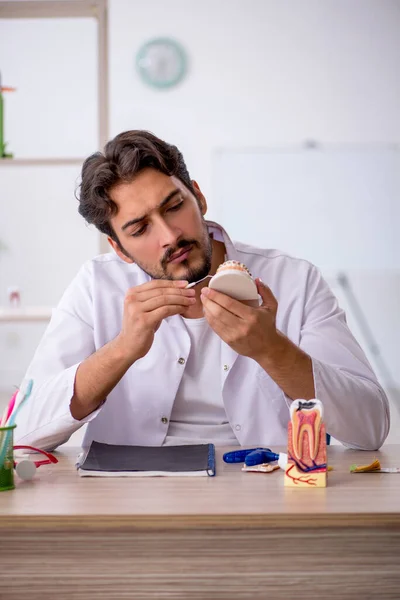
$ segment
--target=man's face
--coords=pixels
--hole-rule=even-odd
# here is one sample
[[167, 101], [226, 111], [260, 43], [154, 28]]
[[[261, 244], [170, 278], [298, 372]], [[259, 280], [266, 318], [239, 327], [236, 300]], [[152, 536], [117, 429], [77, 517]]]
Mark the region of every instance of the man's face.
[[134, 262], [154, 279], [185, 279], [190, 282], [199, 280], [208, 274], [211, 267], [212, 245], [203, 216], [206, 210], [206, 201], [199, 190], [199, 201], [178, 178], [166, 175], [154, 169], [149, 168], [140, 172], [131, 183], [119, 184], [110, 191], [110, 195], [118, 207], [118, 212], [110, 221], [123, 249], [119, 248], [117, 243], [109, 238], [110, 243], [119, 256], [127, 262]]

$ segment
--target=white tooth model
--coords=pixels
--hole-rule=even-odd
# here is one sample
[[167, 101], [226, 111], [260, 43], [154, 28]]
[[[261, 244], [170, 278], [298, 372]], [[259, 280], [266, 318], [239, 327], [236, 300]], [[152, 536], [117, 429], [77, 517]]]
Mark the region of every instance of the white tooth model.
[[255, 282], [246, 266], [242, 263], [232, 260], [228, 260], [220, 265], [217, 270], [215, 275], [210, 280], [208, 287], [225, 294], [237, 300], [258, 300], [258, 292]]

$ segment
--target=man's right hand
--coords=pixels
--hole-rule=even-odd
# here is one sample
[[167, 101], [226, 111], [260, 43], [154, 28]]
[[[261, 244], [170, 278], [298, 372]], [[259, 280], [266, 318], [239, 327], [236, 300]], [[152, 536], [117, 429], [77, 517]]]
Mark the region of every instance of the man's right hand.
[[187, 308], [195, 303], [195, 291], [191, 289], [185, 289], [187, 281], [154, 280], [145, 284], [129, 289], [125, 298], [123, 320], [121, 331], [118, 336], [106, 344], [85, 360], [78, 367], [75, 378], [74, 391], [70, 406], [71, 415], [77, 420], [81, 420], [97, 409], [135, 361], [147, 354], [154, 340], [154, 335], [165, 317], [183, 313]]
[[132, 363], [146, 355], [152, 345], [155, 333], [163, 320], [167, 317], [182, 313], [190, 306], [196, 302], [194, 289], [185, 289], [189, 282], [180, 280], [165, 280], [157, 279], [129, 289], [125, 297], [123, 320], [121, 331], [116, 340], [126, 356]]

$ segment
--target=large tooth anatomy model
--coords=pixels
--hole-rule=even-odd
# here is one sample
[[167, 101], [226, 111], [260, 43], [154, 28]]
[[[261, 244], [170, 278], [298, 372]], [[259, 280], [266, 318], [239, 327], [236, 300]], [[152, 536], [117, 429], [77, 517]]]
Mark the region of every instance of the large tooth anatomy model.
[[323, 405], [318, 399], [312, 400], [296, 400], [292, 402], [290, 409], [291, 419], [288, 426], [288, 460], [285, 473], [285, 486], [294, 487], [326, 487], [327, 473], [326, 431], [323, 421]]

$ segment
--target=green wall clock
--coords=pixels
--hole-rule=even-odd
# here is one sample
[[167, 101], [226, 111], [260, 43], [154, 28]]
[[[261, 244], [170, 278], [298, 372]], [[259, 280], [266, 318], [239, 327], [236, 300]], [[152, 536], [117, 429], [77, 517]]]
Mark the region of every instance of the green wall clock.
[[169, 38], [155, 38], [142, 46], [139, 50], [136, 59], [136, 63], [137, 69], [143, 81], [150, 86], [162, 89], [173, 87], [179, 83], [185, 76], [187, 69], [187, 61], [186, 54], [182, 46], [174, 40]]

